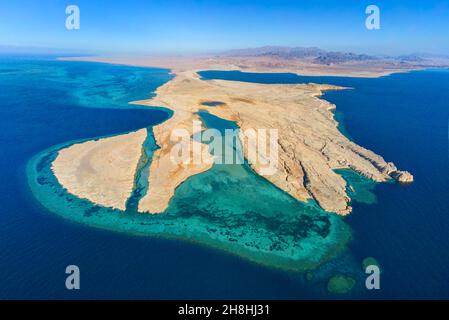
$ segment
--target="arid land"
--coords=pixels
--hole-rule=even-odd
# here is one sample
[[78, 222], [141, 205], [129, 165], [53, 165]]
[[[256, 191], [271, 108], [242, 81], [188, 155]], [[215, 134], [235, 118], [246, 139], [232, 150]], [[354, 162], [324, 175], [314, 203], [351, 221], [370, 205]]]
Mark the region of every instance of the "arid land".
[[[364, 67], [358, 62], [329, 65], [308, 64], [300, 61], [287, 61], [276, 59], [267, 64], [268, 58], [228, 57], [219, 58], [195, 57], [144, 57], [140, 58], [102, 57], [73, 58], [79, 60], [169, 68], [176, 77], [157, 89], [155, 98], [132, 103], [143, 105], [165, 107], [175, 111], [170, 119], [153, 128], [155, 139], [160, 148], [155, 152], [150, 166], [149, 189], [139, 202], [138, 208], [140, 212], [159, 213], [164, 212], [179, 185], [188, 178], [211, 168], [211, 162], [185, 164], [173, 162], [170, 158], [171, 149], [179, 142], [169, 139], [173, 129], [186, 129], [193, 135], [192, 122], [201, 120], [196, 113], [200, 110], [206, 110], [213, 115], [236, 122], [242, 131], [249, 129], [278, 129], [278, 165], [274, 174], [264, 176], [272, 183], [300, 201], [314, 200], [326, 211], [344, 215], [351, 213], [350, 199], [346, 191], [346, 181], [334, 170], [344, 168], [352, 169], [377, 182], [383, 182], [393, 178], [401, 182], [410, 182], [414, 179], [410, 173], [398, 170], [392, 162], [387, 162], [379, 155], [352, 142], [339, 131], [332, 111], [335, 106], [320, 98], [324, 90], [340, 90], [345, 88], [328, 85], [306, 84], [261, 84], [216, 80], [201, 80], [196, 71], [203, 70], [238, 70], [264, 72], [291, 72], [314, 75], [380, 76], [394, 72], [404, 72], [420, 68], [416, 67], [381, 66], [381, 63]], [[132, 182], [141, 152], [144, 138], [139, 130], [125, 138], [113, 137], [77, 144], [61, 150], [53, 164], [53, 170], [60, 183], [71, 193], [103, 206], [123, 209], [132, 187]], [[199, 152], [205, 159], [209, 157], [207, 145], [191, 139], [190, 143], [197, 146], [193, 152]], [[208, 101], [221, 101], [222, 105], [211, 107], [203, 105]], [[252, 167], [256, 173], [261, 173], [262, 165], [255, 162]], [[244, 144], [245, 157], [253, 146]]]

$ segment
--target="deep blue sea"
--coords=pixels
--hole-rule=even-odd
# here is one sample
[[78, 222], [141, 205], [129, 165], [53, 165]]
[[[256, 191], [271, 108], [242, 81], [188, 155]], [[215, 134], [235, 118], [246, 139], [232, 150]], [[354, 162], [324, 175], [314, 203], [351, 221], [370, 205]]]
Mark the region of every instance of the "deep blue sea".
[[[127, 102], [150, 97], [156, 88], [172, 78], [168, 70], [119, 66], [94, 63], [57, 61], [49, 57], [2, 57], [0, 61], [0, 143], [2, 154], [0, 161], [1, 184], [0, 189], [0, 298], [56, 298], [60, 299], [99, 298], [157, 298], [161, 299], [202, 298], [322, 298], [318, 292], [303, 286], [294, 273], [270, 269], [220, 251], [178, 240], [168, 240], [131, 235], [93, 228], [64, 219], [47, 211], [32, 195], [27, 184], [26, 165], [34, 155], [50, 147], [70, 141], [123, 133], [160, 123], [171, 115], [165, 110], [130, 106]], [[269, 83], [321, 82], [353, 87], [351, 90], [329, 92], [323, 97], [337, 105], [338, 115], [347, 134], [358, 143], [380, 154], [400, 168], [411, 171], [416, 181], [406, 188], [395, 184], [380, 184], [376, 188], [377, 203], [368, 205], [353, 202], [354, 213], [345, 219], [354, 232], [349, 247], [353, 257], [358, 261], [368, 256], [376, 257], [382, 267], [381, 290], [375, 292], [353, 293], [346, 298], [449, 298], [449, 163], [448, 140], [449, 98], [449, 71], [428, 70], [372, 79], [321, 77], [302, 77], [286, 74], [246, 74], [235, 72], [203, 72], [202, 77]], [[70, 291], [65, 288], [65, 267], [69, 264], [77, 264], [81, 271], [81, 291]]]

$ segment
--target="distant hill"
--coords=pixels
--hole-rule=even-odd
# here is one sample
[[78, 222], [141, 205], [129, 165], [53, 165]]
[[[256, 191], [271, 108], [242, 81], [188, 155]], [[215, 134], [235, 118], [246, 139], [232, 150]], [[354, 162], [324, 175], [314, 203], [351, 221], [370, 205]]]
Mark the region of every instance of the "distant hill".
[[336, 64], [350, 61], [354, 61], [377, 60], [377, 57], [364, 54], [359, 54], [347, 52], [340, 52], [326, 51], [316, 47], [293, 47], [271, 46], [263, 46], [265, 47], [230, 50], [219, 54], [223, 56], [242, 57], [267, 57], [287, 59], [308, 59], [317, 64]]
[[325, 53], [325, 51], [315, 47], [293, 47], [271, 46], [265, 46], [263, 47], [231, 50], [223, 52], [222, 55], [231, 56], [239, 56], [246, 57], [263, 56], [278, 57], [288, 59], [299, 58], [316, 57], [320, 55]]

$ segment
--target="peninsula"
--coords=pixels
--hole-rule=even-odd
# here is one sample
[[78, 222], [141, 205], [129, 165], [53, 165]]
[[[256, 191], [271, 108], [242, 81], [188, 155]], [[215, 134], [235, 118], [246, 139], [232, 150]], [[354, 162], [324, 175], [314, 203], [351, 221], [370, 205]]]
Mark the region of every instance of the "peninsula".
[[[199, 164], [174, 163], [170, 158], [170, 152], [177, 142], [170, 141], [171, 130], [181, 128], [189, 131], [192, 137], [190, 142], [204, 158], [210, 157], [207, 146], [193, 139], [192, 121], [200, 121], [197, 111], [206, 110], [211, 114], [224, 119], [234, 121], [242, 131], [249, 129], [275, 129], [279, 130], [278, 145], [278, 167], [274, 174], [265, 176], [271, 183], [300, 201], [314, 200], [326, 211], [344, 215], [351, 213], [350, 198], [346, 191], [347, 183], [335, 170], [344, 168], [353, 170], [377, 182], [383, 182], [393, 178], [401, 182], [410, 182], [414, 179], [410, 173], [398, 170], [392, 162], [385, 161], [381, 156], [354, 143], [340, 132], [332, 111], [336, 106], [320, 98], [324, 90], [341, 90], [346, 88], [329, 85], [307, 84], [262, 84], [217, 80], [203, 80], [198, 76], [195, 62], [191, 67], [181, 59], [173, 63], [174, 79], [157, 89], [156, 94], [152, 99], [133, 102], [135, 104], [166, 107], [173, 110], [173, 116], [165, 122], [152, 128], [158, 148], [155, 152], [151, 161], [147, 193], [139, 200], [138, 212], [161, 213], [167, 208], [176, 188], [190, 176], [209, 170], [213, 165], [210, 161]], [[142, 150], [145, 135], [142, 130], [124, 136], [114, 137], [81, 143], [61, 150], [53, 164], [53, 170], [59, 182], [68, 192], [103, 206], [123, 209], [132, 190], [132, 181]], [[254, 171], [259, 174], [262, 167], [258, 164], [251, 164]], [[207, 106], [203, 101], [220, 101], [219, 105]], [[251, 152], [251, 146], [244, 146], [244, 156]], [[220, 69], [230, 69], [223, 63]], [[101, 58], [89, 58], [93, 60], [106, 61]], [[165, 61], [164, 65], [169, 66], [171, 61]], [[215, 64], [204, 69], [212, 69]]]

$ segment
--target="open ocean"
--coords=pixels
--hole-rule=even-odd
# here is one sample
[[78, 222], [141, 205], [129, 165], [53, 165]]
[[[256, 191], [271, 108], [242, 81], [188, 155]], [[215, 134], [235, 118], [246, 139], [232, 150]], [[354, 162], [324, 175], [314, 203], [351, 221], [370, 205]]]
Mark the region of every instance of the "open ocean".
[[[180, 240], [138, 236], [95, 228], [63, 218], [45, 209], [30, 191], [27, 178], [27, 163], [37, 154], [51, 147], [73, 141], [118, 134], [158, 124], [171, 116], [169, 111], [128, 105], [127, 102], [151, 97], [155, 89], [172, 78], [168, 70], [109, 65], [96, 63], [56, 61], [51, 57], [14, 57], [0, 56], [0, 143], [3, 155], [0, 159], [0, 204], [0, 298], [55, 298], [59, 299], [106, 298], [212, 299], [217, 298], [294, 299], [330, 298], [325, 289], [326, 282], [306, 283], [303, 274], [265, 267], [222, 251]], [[354, 212], [344, 220], [352, 231], [352, 238], [343, 254], [323, 266], [316, 276], [337, 265], [340, 272], [350, 265], [348, 273], [367, 256], [375, 257], [382, 267], [381, 290], [373, 292], [359, 289], [340, 298], [449, 298], [449, 163], [448, 140], [449, 98], [449, 70], [427, 70], [394, 75], [373, 79], [328, 77], [304, 77], [288, 74], [256, 74], [216, 71], [200, 73], [204, 78], [222, 79], [268, 83], [293, 83], [314, 82], [335, 84], [354, 88], [350, 90], [327, 92], [324, 98], [337, 105], [337, 116], [345, 133], [358, 143], [394, 162], [401, 169], [414, 173], [415, 181], [412, 185], [378, 184], [374, 190], [377, 200], [374, 204], [353, 203]], [[70, 291], [65, 288], [65, 267], [70, 264], [79, 265], [81, 272], [81, 290]]]

